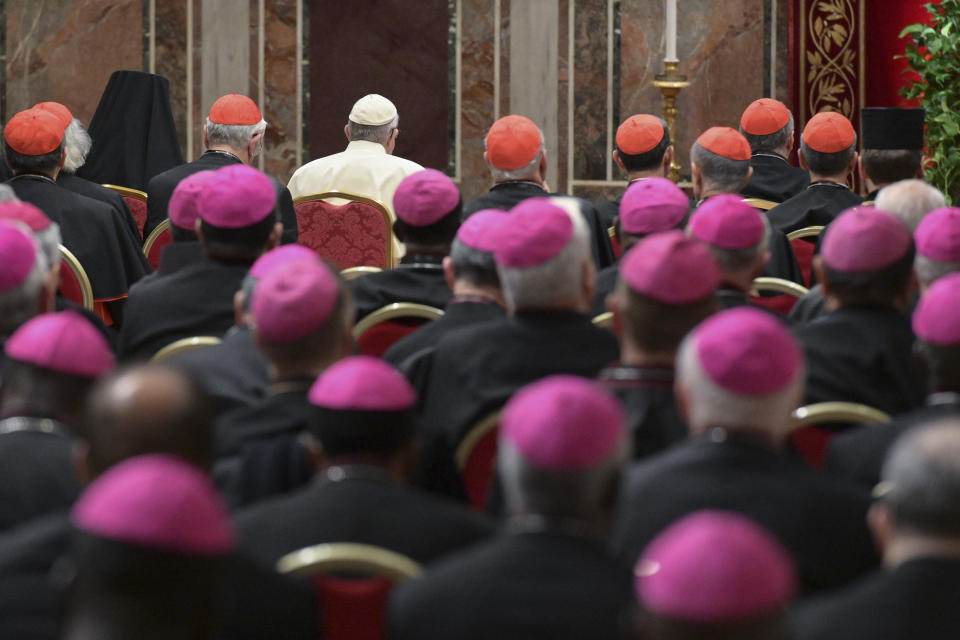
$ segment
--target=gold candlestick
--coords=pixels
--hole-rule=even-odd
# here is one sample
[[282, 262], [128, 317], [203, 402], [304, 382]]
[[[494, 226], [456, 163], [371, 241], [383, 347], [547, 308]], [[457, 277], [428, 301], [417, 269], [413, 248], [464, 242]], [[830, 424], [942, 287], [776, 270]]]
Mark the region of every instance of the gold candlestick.
[[[676, 99], [679, 92], [690, 84], [684, 75], [679, 74], [677, 61], [665, 61], [665, 70], [663, 74], [658, 74], [652, 84], [660, 89], [664, 103], [663, 117], [667, 124], [671, 135], [671, 142], [675, 145], [677, 138], [675, 127], [677, 112]], [[677, 162], [675, 151], [668, 176], [675, 183], [679, 181], [681, 165]]]

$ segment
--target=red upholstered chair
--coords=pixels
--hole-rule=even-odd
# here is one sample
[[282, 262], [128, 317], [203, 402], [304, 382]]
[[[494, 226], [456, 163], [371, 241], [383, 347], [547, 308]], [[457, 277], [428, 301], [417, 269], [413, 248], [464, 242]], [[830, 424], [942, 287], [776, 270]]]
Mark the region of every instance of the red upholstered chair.
[[485, 511], [495, 471], [495, 462], [498, 449], [498, 434], [501, 417], [501, 410], [497, 410], [481, 420], [472, 427], [455, 451], [455, 461], [471, 507], [480, 512]]
[[618, 259], [621, 257], [622, 251], [616, 232], [616, 226], [612, 226], [608, 228], [608, 233], [610, 240], [611, 245], [615, 258]]
[[60, 278], [59, 291], [63, 298], [90, 310], [94, 310], [94, 297], [91, 283], [84, 269], [72, 252], [62, 245], [58, 246], [61, 258]]
[[[377, 200], [344, 192], [331, 191], [295, 198], [294, 205], [298, 227], [298, 241], [333, 263], [341, 270], [356, 266], [374, 266], [384, 269], [393, 267], [392, 220], [387, 208]], [[338, 199], [347, 201], [341, 205], [329, 201]]]
[[793, 231], [787, 234], [787, 238], [793, 250], [802, 273], [806, 286], [811, 284], [812, 265], [816, 239], [824, 229], [824, 226], [811, 226]]
[[171, 223], [169, 218], [162, 221], [151, 233], [144, 243], [143, 247], [143, 251], [148, 261], [153, 269], [157, 269], [159, 265], [161, 253], [163, 248], [172, 242]]
[[[751, 299], [753, 303], [771, 310], [786, 317], [798, 300], [809, 292], [807, 288], [788, 280], [770, 277], [757, 277], [753, 282], [751, 289]], [[781, 295], [769, 296], [764, 296], [763, 293], [776, 293]]]
[[418, 328], [425, 323], [438, 318], [444, 314], [443, 310], [431, 306], [414, 303], [400, 302], [381, 307], [360, 320], [353, 329], [353, 334], [361, 354], [379, 358], [395, 343]]
[[147, 216], [147, 195], [145, 192], [135, 189], [108, 184], [102, 185], [116, 192], [122, 196], [132, 214], [140, 233], [142, 239]]
[[325, 640], [386, 640], [386, 610], [389, 593], [396, 583], [422, 574], [421, 566], [407, 557], [379, 547], [349, 543], [318, 544], [289, 554], [280, 559], [277, 565], [278, 571], [312, 578], [318, 595], [320, 624]]
[[837, 433], [837, 426], [847, 426], [857, 424], [881, 424], [890, 422], [890, 416], [876, 408], [856, 403], [834, 401], [818, 403], [800, 407], [794, 411], [792, 416], [793, 430], [790, 435], [792, 445], [806, 462], [817, 470], [823, 467], [830, 439]]

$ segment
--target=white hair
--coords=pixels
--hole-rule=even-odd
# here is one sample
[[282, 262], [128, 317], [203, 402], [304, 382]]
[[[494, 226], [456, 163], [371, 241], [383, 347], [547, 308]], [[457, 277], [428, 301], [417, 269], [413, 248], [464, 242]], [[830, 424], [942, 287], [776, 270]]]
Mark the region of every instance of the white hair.
[[241, 149], [245, 148], [254, 136], [264, 133], [267, 126], [266, 121], [262, 119], [259, 123], [248, 125], [230, 125], [211, 122], [208, 116], [205, 125], [205, 129], [209, 144], [224, 144], [232, 148]]
[[542, 264], [528, 268], [514, 268], [498, 265], [498, 270], [508, 306], [512, 311], [550, 307], [556, 302], [579, 297], [583, 284], [583, 266], [585, 261], [591, 265], [589, 232], [576, 200], [569, 197], [550, 197], [552, 203], [564, 209], [573, 223], [573, 234], [567, 245], [555, 256]]
[[800, 366], [789, 384], [779, 391], [759, 396], [738, 394], [724, 389], [714, 382], [703, 369], [695, 350], [695, 333], [685, 337], [678, 353], [677, 364], [677, 381], [687, 391], [688, 413], [688, 423], [692, 433], [698, 434], [715, 427], [763, 430], [779, 437], [785, 436], [790, 430], [790, 416], [802, 396], [805, 383], [804, 366]]
[[64, 145], [66, 152], [66, 158], [63, 170], [68, 173], [73, 173], [82, 167], [89, 152], [92, 146], [92, 140], [90, 136], [78, 119], [74, 118], [64, 131]]
[[35, 238], [50, 270], [59, 265], [61, 258], [59, 247], [62, 241], [59, 225], [51, 221], [50, 226], [46, 229], [32, 233]]
[[954, 261], [938, 261], [919, 254], [917, 253], [914, 260], [914, 270], [921, 285], [925, 288], [930, 286], [937, 280], [942, 277], [949, 274], [960, 271], [960, 262]]
[[351, 141], [365, 141], [376, 142], [386, 146], [393, 131], [397, 129], [399, 121], [399, 114], [388, 123], [383, 125], [369, 125], [358, 123], [348, 119], [348, 123]]
[[878, 193], [875, 204], [877, 208], [888, 212], [899, 218], [913, 233], [925, 215], [936, 209], [946, 206], [946, 202], [943, 193], [931, 185], [919, 179], [909, 179], [897, 182], [882, 188]]
[[47, 260], [36, 239], [27, 226], [15, 221], [7, 221], [22, 229], [24, 233], [30, 237], [34, 247], [35, 257], [34, 264], [24, 281], [16, 288], [0, 293], [0, 335], [8, 336], [25, 322], [36, 315], [39, 309], [38, 301], [49, 271]]
[[4, 184], [0, 183], [0, 203], [9, 202], [20, 202], [20, 200], [13, 189], [8, 184]]
[[544, 147], [542, 143], [540, 148], [531, 161], [526, 165], [517, 169], [511, 170], [503, 170], [496, 167], [491, 164], [490, 169], [492, 176], [496, 182], [523, 180], [534, 176], [538, 170], [540, 160], [544, 152]]

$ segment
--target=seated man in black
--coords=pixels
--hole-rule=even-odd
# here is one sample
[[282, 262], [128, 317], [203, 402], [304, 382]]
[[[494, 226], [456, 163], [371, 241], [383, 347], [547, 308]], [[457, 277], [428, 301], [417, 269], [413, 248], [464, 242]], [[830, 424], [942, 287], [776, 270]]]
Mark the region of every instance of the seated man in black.
[[720, 282], [720, 273], [707, 246], [677, 230], [654, 235], [641, 241], [622, 258], [620, 266], [620, 281], [609, 302], [613, 315], [613, 325], [620, 342], [620, 362], [601, 371], [597, 380], [619, 397], [625, 409], [632, 438], [634, 460], [655, 453], [687, 437], [687, 426], [679, 414], [673, 393], [676, 352], [684, 336], [717, 308], [715, 292]]
[[182, 268], [202, 261], [204, 254], [203, 248], [199, 242], [195, 229], [199, 213], [199, 205], [204, 183], [215, 172], [205, 170], [190, 175], [179, 182], [170, 198], [169, 209], [170, 231], [172, 242], [162, 248], [158, 267], [153, 276], [158, 277], [169, 275]]
[[750, 165], [754, 170], [747, 185], [740, 191], [741, 195], [780, 203], [801, 192], [808, 186], [810, 179], [806, 170], [791, 166], [787, 160], [794, 147], [794, 117], [783, 103], [769, 98], [761, 98], [750, 104], [742, 115], [739, 129], [749, 143], [751, 151]]
[[395, 190], [393, 205], [396, 219], [393, 225], [394, 234], [407, 249], [397, 268], [359, 277], [351, 282], [357, 322], [382, 306], [397, 302], [412, 302], [443, 309], [451, 299], [452, 292], [445, 278], [442, 264], [460, 224], [462, 200], [456, 185], [440, 171], [426, 169], [407, 176]]
[[199, 201], [200, 214], [195, 228], [206, 257], [201, 261], [137, 287], [131, 293], [127, 304], [126, 319], [120, 335], [120, 357], [124, 359], [149, 358], [163, 347], [181, 338], [206, 335], [221, 336], [234, 324], [234, 297], [252, 263], [263, 253], [276, 246], [282, 233], [282, 224], [276, 219], [274, 187], [269, 178], [255, 169], [244, 165], [234, 165], [220, 169], [205, 181]]
[[881, 188], [900, 181], [923, 177], [923, 161], [925, 110], [916, 108], [862, 108], [861, 112], [862, 134], [862, 152], [859, 159], [859, 171], [866, 184], [868, 193], [866, 201], [875, 201]]

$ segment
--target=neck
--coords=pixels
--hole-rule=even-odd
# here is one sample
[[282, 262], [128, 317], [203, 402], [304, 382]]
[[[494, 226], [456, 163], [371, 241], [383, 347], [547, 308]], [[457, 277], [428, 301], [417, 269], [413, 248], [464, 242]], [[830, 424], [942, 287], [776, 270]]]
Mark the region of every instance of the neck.
[[660, 166], [655, 169], [628, 172], [628, 178], [630, 182], [643, 179], [655, 177], [665, 177], [664, 167]]
[[291, 380], [306, 379], [315, 379], [333, 363], [336, 359], [324, 358], [323, 359], [284, 363], [275, 361], [270, 363], [271, 380], [274, 382], [282, 382]]
[[332, 467], [342, 467], [359, 466], [372, 467], [384, 472], [399, 484], [404, 484], [406, 480], [406, 475], [403, 463], [400, 455], [379, 454], [371, 453], [357, 453], [348, 455], [326, 457], [321, 465], [320, 472], [325, 473]]
[[475, 285], [465, 280], [459, 279], [454, 282], [453, 292], [454, 296], [472, 296], [488, 298], [495, 302], [502, 307], [506, 307], [505, 302], [501, 289], [497, 287], [483, 286]]
[[828, 182], [846, 185], [847, 174], [845, 173], [831, 176], [818, 174], [809, 170], [811, 183], [818, 182]]
[[519, 182], [528, 182], [536, 184], [545, 189], [546, 188], [543, 179], [538, 175], [534, 175], [526, 177], [517, 179], [496, 179], [495, 182], [497, 184], [501, 184]]
[[236, 149], [230, 146], [223, 144], [216, 144], [208, 147], [208, 150], [228, 153], [235, 156], [245, 164], [250, 164], [251, 159], [245, 151]]
[[591, 301], [586, 301], [571, 299], [560, 299], [534, 307], [526, 308], [515, 308], [510, 310], [511, 315], [526, 312], [546, 312], [557, 311], [583, 313], [587, 313], [590, 309]]
[[711, 186], [707, 187], [704, 187], [698, 196], [698, 200], [704, 200], [710, 197], [726, 194], [731, 192], [724, 189], [718, 187]]
[[626, 365], [646, 367], [652, 367], [675, 368], [676, 354], [674, 351], [648, 351], [636, 346], [628, 336], [624, 335], [621, 340], [621, 363]]
[[883, 552], [883, 562], [885, 567], [892, 569], [908, 561], [925, 557], [960, 559], [960, 539], [954, 538], [927, 536], [920, 534], [896, 534]]
[[423, 255], [443, 257], [449, 256], [450, 246], [448, 245], [423, 245], [411, 243], [405, 243], [406, 255], [410, 256], [417, 255]]
[[754, 278], [753, 271], [748, 272], [726, 272], [722, 273], [722, 286], [726, 286], [748, 294], [752, 285]]
[[740, 441], [754, 442], [770, 448], [776, 451], [781, 451], [784, 447], [786, 438], [785, 433], [789, 430], [785, 427], [776, 430], [772, 428], [742, 427], [729, 425], [725, 426], [718, 426], [707, 423], [690, 426], [690, 433], [695, 436], [718, 442], [722, 442], [729, 439]]
[[37, 175], [47, 177], [55, 181], [61, 170], [62, 169], [58, 167], [53, 169], [49, 171], [42, 171], [38, 170], [30, 171], [16, 171], [13, 173], [17, 176], [26, 175]]

